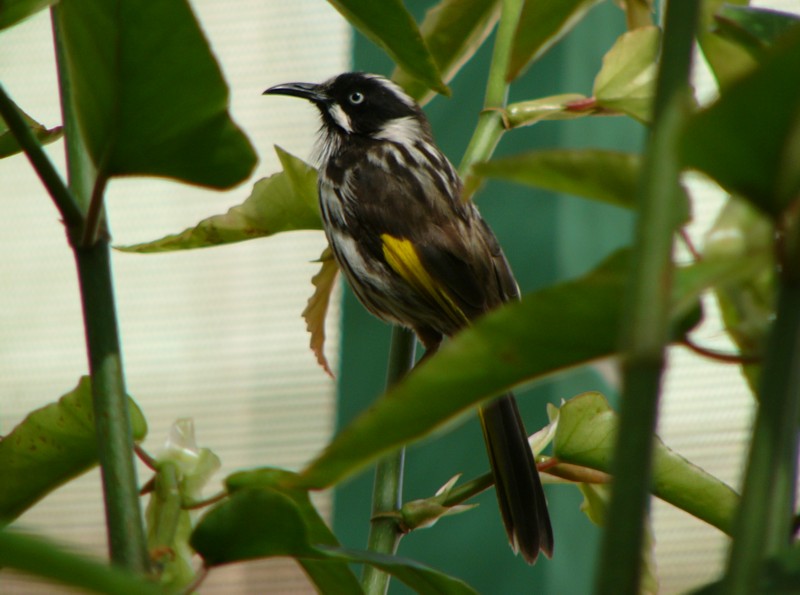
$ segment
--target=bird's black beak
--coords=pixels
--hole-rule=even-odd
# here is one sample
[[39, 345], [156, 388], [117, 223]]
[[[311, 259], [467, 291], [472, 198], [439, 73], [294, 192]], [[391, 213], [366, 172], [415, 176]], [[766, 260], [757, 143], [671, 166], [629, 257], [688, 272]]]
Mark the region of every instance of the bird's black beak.
[[269, 94], [293, 96], [303, 98], [318, 104], [327, 103], [330, 99], [323, 89], [322, 85], [310, 83], [284, 83], [268, 88], [263, 94]]

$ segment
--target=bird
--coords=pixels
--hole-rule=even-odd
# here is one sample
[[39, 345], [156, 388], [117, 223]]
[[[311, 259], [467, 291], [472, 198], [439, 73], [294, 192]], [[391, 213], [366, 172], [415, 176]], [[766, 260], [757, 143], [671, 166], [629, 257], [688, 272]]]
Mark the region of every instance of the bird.
[[[482, 315], [508, 301], [520, 299], [519, 288], [497, 238], [472, 201], [463, 199], [463, 183], [454, 167], [435, 143], [429, 121], [420, 106], [399, 85], [380, 75], [348, 71], [320, 83], [291, 82], [271, 86], [263, 94], [298, 97], [309, 101], [318, 109], [321, 120], [314, 155], [318, 170], [318, 197], [323, 226], [330, 248], [351, 289], [366, 309], [381, 320], [412, 329], [426, 351], [424, 358], [435, 352], [443, 340], [456, 334]], [[553, 552], [553, 534], [543, 488], [515, 397], [510, 392], [478, 407], [478, 411], [503, 522], [512, 549], [532, 565], [541, 551], [549, 558]]]

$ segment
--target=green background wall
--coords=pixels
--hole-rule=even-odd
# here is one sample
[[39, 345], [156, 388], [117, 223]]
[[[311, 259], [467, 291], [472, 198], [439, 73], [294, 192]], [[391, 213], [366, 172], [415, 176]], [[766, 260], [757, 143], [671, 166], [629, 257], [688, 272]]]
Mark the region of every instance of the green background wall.
[[[479, 508], [441, 521], [432, 528], [413, 532], [402, 540], [399, 553], [462, 578], [481, 593], [494, 594], [528, 593], [580, 594], [590, 592], [599, 532], [578, 509], [582, 498], [573, 486], [546, 486], [555, 534], [555, 556], [551, 561], [543, 558], [532, 568], [510, 552], [492, 490], [478, 497]], [[609, 206], [502, 183], [489, 183], [477, 197], [480, 209], [499, 237], [524, 294], [587, 271], [611, 251], [630, 242], [632, 214]], [[592, 11], [584, 22], [512, 86], [511, 101], [569, 92], [589, 94], [603, 55], [624, 28], [624, 14], [607, 2]], [[340, 372], [338, 376], [339, 412], [338, 427], [342, 427], [383, 391], [390, 328], [369, 316], [347, 289], [344, 301]], [[470, 479], [489, 470], [479, 425], [475, 416], [407, 450], [404, 499], [427, 497], [457, 472]], [[511, 154], [537, 148], [594, 146], [637, 151], [643, 139], [643, 127], [624, 118], [586, 118], [568, 122], [547, 122], [506, 134], [495, 155]], [[436, 99], [426, 107], [437, 141], [453, 163], [458, 164], [472, 132], [482, 104], [492, 39], [452, 82], [453, 97]], [[593, 370], [583, 369], [516, 391], [528, 431], [533, 432], [546, 423], [545, 405], [591, 389], [611, 392]], [[347, 546], [364, 548], [369, 524], [372, 477], [371, 470], [344, 485], [335, 493], [334, 530]], [[359, 34], [354, 34], [353, 69], [390, 75], [393, 66], [382, 52]], [[406, 3], [419, 19], [431, 2], [411, 0]], [[406, 587], [393, 581], [390, 593], [407, 593]]]

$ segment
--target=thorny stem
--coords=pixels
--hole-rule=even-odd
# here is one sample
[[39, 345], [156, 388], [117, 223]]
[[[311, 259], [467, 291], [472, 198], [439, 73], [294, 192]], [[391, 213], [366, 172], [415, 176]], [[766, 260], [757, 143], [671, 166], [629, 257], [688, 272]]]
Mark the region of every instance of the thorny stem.
[[[402, 490], [405, 449], [401, 448], [377, 462], [373, 491], [372, 516], [367, 549], [374, 552], [389, 554], [395, 553], [402, 535], [395, 521], [386, 514], [398, 510], [402, 505]], [[415, 358], [415, 335], [407, 329], [396, 326], [393, 330], [386, 384], [388, 388], [400, 381], [413, 366]], [[387, 592], [389, 583], [389, 575], [370, 565], [365, 565], [362, 576], [362, 585], [366, 594], [381, 595]]]

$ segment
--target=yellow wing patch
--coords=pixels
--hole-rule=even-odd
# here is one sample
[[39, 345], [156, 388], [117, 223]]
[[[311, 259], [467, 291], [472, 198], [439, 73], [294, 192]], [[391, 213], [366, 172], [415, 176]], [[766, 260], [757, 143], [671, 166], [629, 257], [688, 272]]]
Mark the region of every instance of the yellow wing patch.
[[439, 282], [427, 272], [412, 242], [407, 239], [396, 238], [388, 234], [381, 234], [384, 257], [388, 265], [410, 285], [420, 293], [433, 298], [446, 314], [452, 317], [458, 325], [467, 324], [468, 319], [461, 309], [456, 305]]

